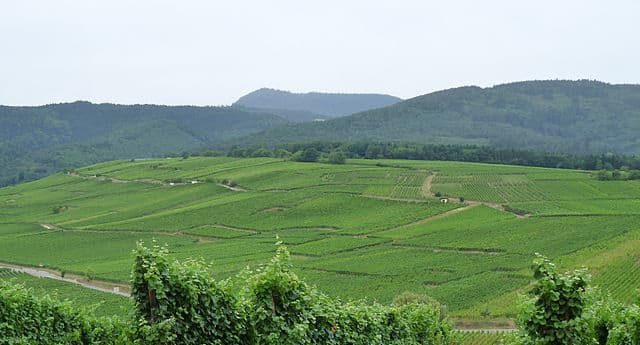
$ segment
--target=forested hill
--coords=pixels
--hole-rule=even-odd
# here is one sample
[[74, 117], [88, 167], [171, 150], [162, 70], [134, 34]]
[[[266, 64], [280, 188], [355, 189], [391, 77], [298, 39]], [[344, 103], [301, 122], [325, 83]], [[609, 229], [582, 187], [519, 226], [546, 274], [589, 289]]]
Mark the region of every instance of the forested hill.
[[245, 110], [275, 113], [292, 121], [312, 121], [316, 119], [325, 119], [349, 115], [355, 113], [391, 105], [402, 100], [393, 96], [378, 94], [345, 94], [312, 92], [308, 93], [296, 93], [266, 88], [262, 88], [239, 98], [233, 105], [235, 107], [244, 108]]
[[252, 136], [251, 142], [273, 144], [300, 141], [396, 141], [425, 143], [472, 144], [541, 151], [580, 153], [594, 153], [613, 152], [623, 154], [640, 154], [640, 85], [614, 85], [593, 81], [526, 81], [495, 86], [489, 88], [463, 87], [436, 92], [413, 98], [384, 108], [372, 110], [324, 122], [293, 124]]
[[108, 160], [158, 156], [173, 154], [247, 135], [283, 124], [287, 121], [275, 115], [251, 113], [228, 107], [212, 107], [133, 105], [95, 104], [84, 102], [77, 102], [33, 107], [16, 107], [0, 106], [0, 186], [44, 176], [69, 167], [80, 166]]

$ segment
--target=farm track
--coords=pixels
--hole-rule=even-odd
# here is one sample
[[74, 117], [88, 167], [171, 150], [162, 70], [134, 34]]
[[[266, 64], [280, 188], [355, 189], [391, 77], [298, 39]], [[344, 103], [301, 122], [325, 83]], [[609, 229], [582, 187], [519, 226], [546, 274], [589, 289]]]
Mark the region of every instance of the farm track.
[[220, 183], [217, 183], [217, 185], [230, 190], [232, 191], [241, 192], [248, 192], [248, 190], [241, 187], [236, 186], [232, 186]]
[[[177, 186], [206, 183], [206, 182], [195, 180], [188, 182], [167, 182], [159, 180], [151, 179], [138, 179], [126, 180], [118, 179], [106, 176], [83, 175], [76, 173], [68, 173], [69, 177], [70, 176], [78, 177], [84, 179], [93, 179], [99, 181], [107, 181], [113, 183], [142, 183], [155, 185], [170, 186]], [[248, 192], [248, 190], [239, 186], [231, 186], [226, 184], [220, 183], [214, 183], [219, 186], [235, 192]]]
[[17, 265], [16, 264], [0, 263], [0, 268], [9, 269], [16, 272], [23, 273], [40, 278], [47, 278], [74, 284], [87, 288], [103, 292], [119, 295], [125, 297], [130, 297], [129, 288], [128, 286], [105, 281], [93, 280], [89, 281], [78, 275], [72, 274], [67, 274], [63, 277], [60, 273], [54, 270]]
[[435, 172], [427, 176], [424, 181], [422, 187], [422, 191], [424, 196], [427, 197], [434, 197], [434, 195], [432, 192], [432, 182], [435, 176]]

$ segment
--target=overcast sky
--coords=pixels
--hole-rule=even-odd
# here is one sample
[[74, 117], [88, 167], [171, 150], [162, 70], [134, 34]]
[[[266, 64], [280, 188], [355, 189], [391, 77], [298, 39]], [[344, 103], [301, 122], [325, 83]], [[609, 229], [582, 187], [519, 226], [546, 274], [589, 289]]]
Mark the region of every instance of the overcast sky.
[[596, 79], [613, 83], [640, 83], [640, 0], [577, 1], [554, 0], [516, 1], [338, 0], [172, 1], [114, 0], [92, 1], [15, 0], [0, 2], [0, 104], [29, 105], [81, 100], [97, 102], [219, 105], [231, 103], [242, 95], [262, 86], [301, 92], [313, 91], [385, 93], [407, 98], [442, 89], [465, 85], [487, 86], [512, 81], [535, 79]]

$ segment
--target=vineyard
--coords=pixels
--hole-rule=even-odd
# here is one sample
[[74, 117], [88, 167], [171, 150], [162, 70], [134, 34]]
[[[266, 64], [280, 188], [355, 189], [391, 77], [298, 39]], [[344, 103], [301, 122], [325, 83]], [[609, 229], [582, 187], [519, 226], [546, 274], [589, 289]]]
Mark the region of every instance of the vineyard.
[[503, 343], [504, 334], [499, 332], [494, 333], [484, 332], [479, 331], [477, 332], [458, 332], [458, 339], [460, 340], [462, 345], [499, 345]]
[[[201, 258], [213, 263], [209, 274], [218, 280], [234, 276], [244, 268], [253, 267], [273, 256], [276, 241], [286, 244], [290, 250], [296, 272], [307, 281], [330, 294], [347, 300], [365, 298], [386, 303], [405, 292], [429, 295], [446, 305], [450, 314], [462, 318], [513, 317], [517, 296], [532, 281], [527, 268], [536, 252], [544, 253], [567, 269], [588, 265], [592, 271], [595, 283], [621, 301], [632, 301], [637, 295], [634, 287], [640, 286], [640, 247], [637, 235], [640, 230], [640, 181], [598, 181], [588, 172], [581, 171], [452, 162], [368, 160], [350, 160], [344, 165], [293, 162], [270, 158], [189, 157], [168, 159], [108, 162], [0, 190], [0, 261], [52, 269], [114, 282], [129, 282], [132, 250], [137, 241], [168, 243], [173, 259]], [[444, 204], [434, 195], [438, 193], [451, 200]], [[73, 295], [60, 289], [61, 296]]]
[[95, 315], [99, 316], [120, 315], [126, 315], [133, 307], [129, 299], [121, 296], [89, 289], [70, 283], [44, 278], [39, 278], [28, 275], [24, 273], [19, 273], [9, 269], [0, 268], [0, 281], [7, 281], [16, 284], [21, 284], [28, 288], [30, 288], [38, 295], [44, 295], [48, 294], [63, 299], [67, 299], [71, 301], [76, 305], [89, 307]]

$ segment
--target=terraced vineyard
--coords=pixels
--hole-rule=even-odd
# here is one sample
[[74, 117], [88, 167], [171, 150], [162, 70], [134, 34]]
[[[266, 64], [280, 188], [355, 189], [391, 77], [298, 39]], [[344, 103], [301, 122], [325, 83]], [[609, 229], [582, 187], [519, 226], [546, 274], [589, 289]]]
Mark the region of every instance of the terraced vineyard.
[[[531, 282], [528, 267], [535, 252], [544, 253], [566, 269], [586, 265], [592, 269], [595, 282], [625, 303], [637, 297], [633, 287], [640, 286], [640, 181], [596, 181], [589, 172], [510, 166], [447, 162], [351, 160], [344, 165], [292, 162], [269, 158], [240, 159], [192, 157], [188, 159], [169, 159], [108, 162], [9, 188], [0, 189], [0, 261], [62, 270], [105, 280], [125, 282], [129, 279], [132, 249], [136, 241], [167, 243], [176, 258], [200, 257], [213, 262], [212, 276], [222, 279], [235, 275], [247, 266], [253, 267], [273, 256], [276, 241], [282, 241], [290, 248], [298, 274], [328, 293], [348, 299], [364, 298], [386, 302], [406, 291], [428, 295], [446, 304], [450, 313], [457, 317], [476, 318], [513, 315], [517, 294]], [[452, 199], [446, 205], [433, 196], [436, 191]]]

